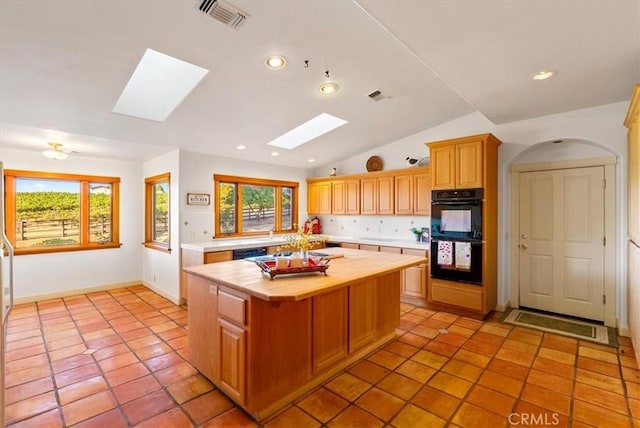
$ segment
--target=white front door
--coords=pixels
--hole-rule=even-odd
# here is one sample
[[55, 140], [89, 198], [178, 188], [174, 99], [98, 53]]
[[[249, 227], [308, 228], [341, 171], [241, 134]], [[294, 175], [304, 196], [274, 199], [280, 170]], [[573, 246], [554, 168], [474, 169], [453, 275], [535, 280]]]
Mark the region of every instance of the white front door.
[[589, 167], [520, 173], [519, 229], [519, 268], [520, 306], [528, 307], [600, 321], [604, 319], [604, 167]]

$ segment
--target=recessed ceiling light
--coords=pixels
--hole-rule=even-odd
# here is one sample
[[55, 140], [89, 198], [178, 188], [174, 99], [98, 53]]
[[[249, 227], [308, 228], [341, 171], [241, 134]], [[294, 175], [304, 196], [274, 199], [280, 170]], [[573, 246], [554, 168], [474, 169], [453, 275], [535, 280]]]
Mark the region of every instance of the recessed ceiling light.
[[325, 95], [329, 95], [334, 93], [338, 91], [339, 90], [339, 86], [335, 83], [331, 82], [329, 82], [322, 84], [318, 89], [321, 94]]
[[550, 78], [554, 76], [556, 73], [555, 71], [548, 70], [544, 70], [536, 73], [531, 76], [531, 79], [536, 81], [545, 80]]
[[236, 149], [239, 150], [244, 150], [248, 148], [246, 146], [241, 144], [241, 145], [236, 146]]
[[275, 151], [273, 152], [271, 152], [270, 155], [276, 157], [274, 156], [279, 156], [279, 153]]
[[283, 56], [277, 55], [270, 55], [272, 56], [268, 56], [265, 60], [265, 64], [269, 69], [278, 70], [284, 68], [286, 65], [286, 60]]
[[300, 125], [268, 143], [270, 145], [290, 150], [295, 148], [301, 145], [335, 129], [347, 123], [347, 121], [325, 113], [321, 114]]
[[203, 68], [150, 49], [147, 49], [112, 110], [113, 112], [145, 119], [163, 122], [199, 83], [209, 71]]
[[307, 160], [309, 161], [307, 162], [311, 163], [315, 162], [315, 159], [312, 158]]

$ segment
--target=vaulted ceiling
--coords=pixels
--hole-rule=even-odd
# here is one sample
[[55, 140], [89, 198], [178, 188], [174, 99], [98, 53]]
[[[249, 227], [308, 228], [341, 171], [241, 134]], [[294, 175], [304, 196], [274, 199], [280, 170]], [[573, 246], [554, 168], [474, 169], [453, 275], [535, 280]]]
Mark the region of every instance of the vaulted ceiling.
[[[200, 0], [77, 1], [71, 0], [39, 1], [3, 0], [0, 4], [0, 145], [39, 151], [50, 141], [59, 141], [79, 155], [141, 160], [152, 158], [175, 148], [304, 168], [326, 165], [475, 111], [498, 124], [627, 100], [640, 77], [640, 1], [409, 1], [379, 0], [375, 1], [229, 0], [228, 4], [248, 14], [247, 20], [236, 30], [199, 11]], [[163, 123], [112, 113], [113, 106], [148, 47], [211, 71]], [[267, 142], [323, 112], [346, 119], [349, 123], [296, 149], [272, 157]], [[317, 90], [327, 71], [341, 89], [332, 96], [321, 95]], [[263, 60], [274, 53], [287, 57], [287, 67], [277, 72], [266, 68]], [[551, 80], [532, 82], [531, 74], [547, 68], [558, 72]], [[366, 95], [377, 88], [389, 98], [376, 102]], [[235, 150], [242, 143], [248, 150]]]

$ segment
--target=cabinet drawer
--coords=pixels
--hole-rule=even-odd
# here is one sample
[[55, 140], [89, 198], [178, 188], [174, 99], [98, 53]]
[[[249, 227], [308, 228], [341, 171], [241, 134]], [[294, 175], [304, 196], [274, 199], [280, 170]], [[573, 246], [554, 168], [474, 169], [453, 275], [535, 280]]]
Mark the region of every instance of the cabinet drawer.
[[443, 303], [453, 305], [464, 308], [480, 311], [483, 309], [482, 300], [482, 291], [481, 287], [469, 286], [440, 282], [438, 280], [432, 279], [431, 284], [431, 301], [438, 303]]
[[403, 248], [402, 250], [402, 254], [409, 255], [424, 257], [428, 258], [428, 251], [426, 250], [411, 249]]
[[242, 298], [233, 295], [219, 289], [218, 300], [218, 310], [219, 316], [224, 318], [237, 324], [243, 326], [246, 324], [246, 300]]
[[380, 252], [392, 253], [397, 254], [401, 254], [401, 248], [397, 247], [380, 246], [379, 249]]
[[228, 261], [232, 260], [232, 251], [220, 251], [218, 252], [209, 252], [205, 253], [204, 260], [205, 264], [221, 262]]
[[360, 250], [371, 251], [379, 252], [379, 246], [375, 245], [360, 244], [359, 247]]

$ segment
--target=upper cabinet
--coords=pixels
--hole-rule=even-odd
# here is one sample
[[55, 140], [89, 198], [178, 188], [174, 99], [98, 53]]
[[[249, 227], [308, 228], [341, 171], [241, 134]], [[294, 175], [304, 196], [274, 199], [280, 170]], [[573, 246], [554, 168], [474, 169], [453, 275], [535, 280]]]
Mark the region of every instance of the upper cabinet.
[[317, 181], [319, 182], [308, 183], [307, 207], [308, 214], [312, 215], [324, 215], [331, 214], [332, 206], [332, 181]]
[[628, 195], [628, 238], [640, 246], [640, 84], [636, 86], [624, 124], [628, 129], [628, 149], [627, 153], [628, 161], [628, 169], [627, 173], [628, 181], [627, 189]]
[[430, 150], [431, 172], [431, 181], [432, 189], [479, 188], [494, 184], [487, 181], [492, 179], [487, 176], [487, 171], [493, 171], [497, 166], [497, 151], [500, 141], [491, 134], [478, 135], [429, 143], [427, 143]]
[[399, 170], [383, 171], [337, 177], [313, 178], [307, 179], [308, 187], [307, 207], [309, 215], [360, 215], [430, 215], [430, 190], [431, 186], [429, 166]]

